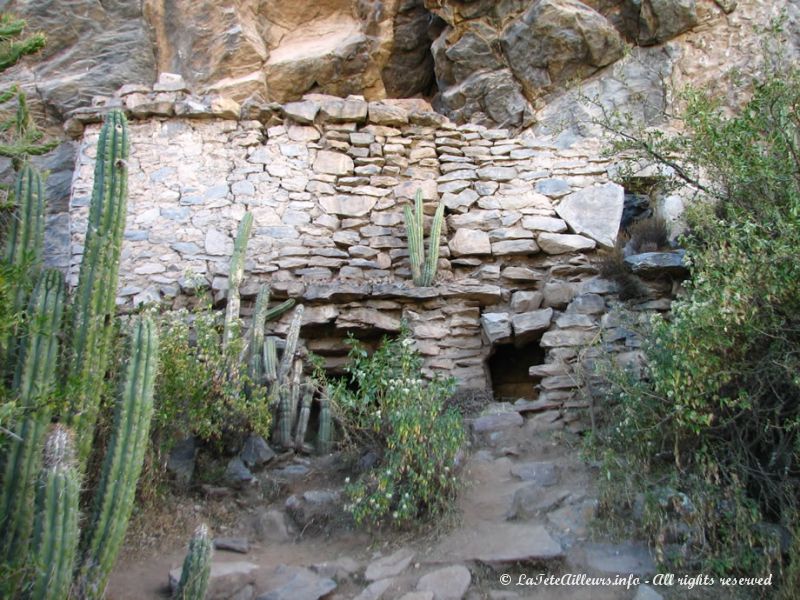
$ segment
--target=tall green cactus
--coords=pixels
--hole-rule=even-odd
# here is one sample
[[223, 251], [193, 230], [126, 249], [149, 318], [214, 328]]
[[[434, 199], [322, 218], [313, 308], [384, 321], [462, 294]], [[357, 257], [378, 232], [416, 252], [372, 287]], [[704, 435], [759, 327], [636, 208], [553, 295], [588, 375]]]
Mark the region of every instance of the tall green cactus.
[[[41, 264], [45, 217], [45, 197], [40, 173], [27, 162], [17, 175], [14, 191], [16, 202], [16, 209], [7, 234], [6, 246], [3, 259], [6, 264], [30, 275], [26, 278], [31, 281], [35, 279], [33, 275]], [[18, 348], [17, 344], [18, 330], [13, 329], [7, 339], [3, 340], [3, 371], [7, 374], [13, 373], [17, 360]], [[12, 314], [20, 314], [27, 301], [27, 292], [31, 290], [20, 284], [11, 297]]]
[[78, 584], [79, 592], [82, 598], [102, 598], [108, 578], [123, 540], [133, 505], [135, 492], [144, 459], [153, 409], [153, 391], [158, 361], [158, 340], [155, 326], [148, 317], [135, 323], [131, 343], [132, 349], [121, 394], [117, 403], [112, 436], [105, 458], [91, 516], [82, 547], [83, 555]]
[[71, 334], [72, 345], [67, 376], [67, 390], [71, 405], [66, 417], [76, 433], [79, 463], [84, 468], [91, 449], [109, 356], [114, 314], [120, 255], [127, 208], [127, 163], [129, 148], [127, 121], [122, 111], [111, 110], [100, 132], [94, 176], [94, 184], [88, 219], [83, 258], [73, 304]]
[[184, 561], [180, 580], [173, 596], [173, 600], [204, 600], [210, 575], [212, 552], [212, 545], [206, 524], [202, 524], [196, 529], [190, 542], [188, 552]]
[[39, 480], [36, 504], [36, 517], [31, 552], [33, 573], [31, 586], [24, 592], [27, 599], [34, 600], [61, 600], [68, 597], [71, 584], [79, 534], [78, 522], [80, 486], [78, 472], [74, 463], [71, 434], [64, 426], [56, 425], [48, 436], [45, 444], [43, 469]]
[[248, 373], [252, 382], [259, 384], [262, 382], [264, 373], [263, 354], [264, 339], [266, 318], [268, 310], [268, 306], [270, 295], [269, 287], [266, 285], [261, 285], [256, 300], [251, 328], [249, 334], [248, 347], [250, 356], [248, 364]]
[[32, 294], [28, 312], [27, 332], [15, 373], [13, 388], [23, 407], [36, 410], [45, 407], [56, 384], [56, 366], [59, 344], [58, 335], [60, 330], [63, 313], [65, 290], [63, 276], [59, 271], [52, 269], [41, 273]]
[[287, 382], [294, 360], [304, 313], [304, 307], [301, 303], [295, 309], [286, 339], [285, 345], [278, 368], [277, 376], [279, 382]]
[[306, 435], [308, 423], [310, 418], [310, 414], [313, 397], [313, 388], [310, 383], [306, 383], [303, 387], [303, 393], [302, 402], [298, 419], [298, 423], [295, 438], [295, 448], [302, 451]]
[[422, 191], [418, 189], [415, 196], [415, 204], [413, 212], [410, 206], [406, 205], [404, 209], [405, 224], [408, 241], [409, 256], [413, 282], [419, 286], [431, 286], [435, 278], [438, 264], [440, 237], [444, 214], [444, 204], [438, 204], [431, 226], [427, 257], [424, 248], [424, 217], [422, 195]]
[[239, 287], [242, 281], [247, 246], [253, 223], [253, 213], [247, 212], [240, 222], [230, 262], [228, 282], [228, 292], [223, 337], [223, 348], [227, 348], [234, 336], [239, 324], [240, 300]]
[[267, 385], [271, 386], [277, 381], [277, 367], [278, 363], [277, 352], [277, 339], [273, 336], [268, 336], [265, 340], [263, 351], [264, 380]]
[[[32, 294], [28, 310], [28, 331], [25, 336], [15, 380], [14, 392], [26, 414], [15, 429], [15, 436], [11, 438], [4, 458], [2, 488], [0, 495], [0, 529], [3, 533], [0, 549], [0, 564], [11, 565], [13, 571], [25, 560], [33, 522], [33, 504], [35, 480], [41, 464], [41, 447], [45, 432], [50, 420], [50, 396], [55, 389], [56, 377], [56, 361], [59, 343], [58, 336], [63, 312], [64, 292], [63, 278], [58, 271], [48, 270], [41, 274]], [[4, 586], [15, 586], [11, 579], [0, 586], [0, 591], [9, 592]]]
[[44, 225], [45, 197], [40, 173], [28, 163], [25, 163], [17, 176], [14, 191], [17, 207], [15, 217], [12, 221], [8, 232], [4, 260], [11, 265], [20, 265], [26, 263], [40, 264], [41, 259], [44, 235]]
[[329, 454], [332, 448], [332, 421], [329, 403], [329, 399], [323, 395], [319, 400], [320, 411], [319, 414], [319, 422], [317, 440], [317, 452], [322, 455]]

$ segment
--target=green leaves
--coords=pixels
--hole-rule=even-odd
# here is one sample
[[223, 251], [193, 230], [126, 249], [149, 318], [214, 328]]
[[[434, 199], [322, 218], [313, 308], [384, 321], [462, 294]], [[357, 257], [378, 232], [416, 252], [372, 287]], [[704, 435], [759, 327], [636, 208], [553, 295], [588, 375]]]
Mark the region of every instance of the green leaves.
[[455, 458], [464, 441], [464, 432], [459, 413], [443, 409], [444, 402], [454, 391], [454, 381], [435, 378], [426, 382], [421, 375], [421, 360], [408, 330], [404, 327], [398, 339], [385, 339], [371, 357], [361, 344], [352, 339], [347, 370], [349, 381], [341, 381], [333, 386], [331, 394], [338, 419], [344, 425], [345, 435], [361, 447], [365, 446], [381, 457], [376, 466], [346, 488], [350, 503], [348, 507], [358, 524], [380, 525], [384, 524], [405, 525], [421, 517], [432, 517], [446, 510], [455, 493], [457, 481], [453, 473]]
[[[666, 155], [686, 173], [703, 176], [693, 188], [702, 191], [687, 214], [689, 234], [682, 238], [692, 276], [681, 299], [673, 303], [671, 315], [655, 319], [645, 348], [648, 361], [645, 378], [637, 383], [615, 375], [614, 395], [619, 399], [605, 445], [614, 460], [607, 462], [614, 487], [622, 480], [645, 489], [659, 489], [665, 480], [691, 497], [699, 509], [688, 525], [696, 539], [704, 539], [700, 558], [721, 571], [766, 569], [771, 559], [769, 542], [755, 525], [769, 517], [791, 528], [800, 492], [800, 435], [796, 427], [800, 414], [800, 260], [800, 70], [773, 73], [754, 85], [751, 98], [738, 116], [732, 118], [703, 93], [693, 89], [683, 93], [685, 134], [671, 139], [627, 135], [628, 148], [637, 148], [659, 161]], [[671, 516], [667, 509], [657, 507], [648, 531], [656, 541]]]

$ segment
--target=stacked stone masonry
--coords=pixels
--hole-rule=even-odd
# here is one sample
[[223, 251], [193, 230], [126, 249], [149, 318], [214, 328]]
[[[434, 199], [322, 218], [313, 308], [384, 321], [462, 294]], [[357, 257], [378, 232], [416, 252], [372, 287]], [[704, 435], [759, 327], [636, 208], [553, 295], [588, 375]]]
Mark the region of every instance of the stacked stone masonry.
[[[359, 97], [310, 96], [288, 105], [239, 105], [226, 99], [196, 99], [183, 92], [134, 89], [75, 115], [66, 128], [82, 138], [73, 183], [70, 209], [72, 248], [69, 278], [75, 284], [82, 251], [100, 117], [106, 106], [124, 106], [132, 117], [128, 220], [123, 249], [118, 303], [122, 306], [168, 301], [177, 304], [201, 282], [208, 284], [219, 301], [225, 297], [229, 259], [237, 226], [246, 210], [255, 214], [242, 295], [253, 297], [260, 283], [270, 283], [274, 298], [293, 297], [305, 304], [304, 335], [308, 349], [323, 355], [332, 367], [342, 364], [345, 333], [396, 333], [406, 319], [424, 359], [426, 376], [435, 372], [456, 377], [462, 389], [490, 387], [487, 361], [495, 344], [538, 342], [547, 350], [545, 364], [531, 368], [532, 385], [538, 380], [539, 399], [547, 403], [568, 401], [579, 380], [572, 368], [582, 347], [600, 339], [602, 318], [608, 320], [614, 285], [599, 278], [591, 257], [598, 245], [613, 245], [622, 207], [623, 188], [609, 181], [609, 165], [596, 143], [564, 150], [531, 137], [512, 137], [508, 131], [468, 125], [456, 126], [418, 100], [367, 102]], [[431, 216], [438, 200], [446, 205], [437, 282], [429, 289], [411, 285], [402, 210], [420, 188]], [[288, 314], [276, 326], [278, 332], [285, 330]], [[631, 350], [623, 334], [621, 350]]]

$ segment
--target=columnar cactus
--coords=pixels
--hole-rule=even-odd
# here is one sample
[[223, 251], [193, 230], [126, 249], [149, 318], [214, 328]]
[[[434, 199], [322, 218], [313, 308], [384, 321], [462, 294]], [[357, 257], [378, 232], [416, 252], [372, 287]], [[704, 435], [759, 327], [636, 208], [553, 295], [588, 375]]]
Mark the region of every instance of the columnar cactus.
[[413, 282], [419, 286], [431, 286], [436, 274], [438, 263], [440, 237], [444, 214], [444, 204], [438, 204], [431, 226], [427, 257], [424, 248], [424, 219], [422, 195], [422, 190], [416, 190], [414, 211], [407, 204], [404, 208], [405, 225], [408, 241], [409, 256]]
[[237, 235], [235, 240], [233, 253], [231, 257], [229, 270], [227, 304], [224, 324], [223, 341], [223, 348], [227, 347], [235, 335], [239, 325], [240, 299], [239, 288], [241, 284], [244, 272], [244, 266], [247, 246], [253, 223], [253, 214], [248, 212], [244, 216], [239, 224]]
[[31, 297], [28, 311], [29, 319], [24, 345], [22, 346], [14, 378], [13, 388], [23, 407], [29, 409], [38, 409], [44, 407], [47, 403], [56, 383], [56, 366], [59, 344], [58, 335], [60, 330], [63, 313], [65, 291], [63, 277], [59, 271], [52, 269], [43, 272], [39, 277]]
[[14, 191], [14, 195], [17, 206], [17, 211], [7, 233], [7, 240], [4, 259], [9, 265], [21, 265], [25, 263], [38, 265], [41, 261], [44, 233], [44, 224], [45, 198], [41, 176], [37, 170], [26, 162], [17, 176]]
[[44, 466], [39, 480], [36, 504], [36, 517], [31, 551], [33, 575], [31, 585], [26, 591], [26, 597], [31, 600], [61, 600], [68, 597], [71, 584], [79, 534], [78, 522], [80, 486], [78, 472], [74, 462], [71, 434], [64, 426], [56, 425], [47, 437], [44, 453]]
[[248, 366], [248, 373], [252, 382], [258, 384], [262, 383], [264, 370], [264, 358], [263, 353], [265, 326], [270, 294], [269, 287], [263, 284], [259, 289], [256, 300], [252, 323], [248, 343], [249, 352], [250, 356]]
[[111, 110], [108, 115], [99, 135], [93, 189], [88, 220], [83, 258], [73, 304], [71, 338], [72, 346], [67, 376], [67, 390], [71, 405], [66, 416], [76, 433], [79, 463], [83, 469], [90, 453], [108, 362], [113, 323], [120, 254], [127, 208], [127, 161], [129, 153], [127, 122], [123, 111]]
[[319, 423], [317, 439], [317, 452], [322, 455], [330, 453], [332, 448], [332, 421], [328, 397], [322, 396], [319, 400], [320, 409], [319, 418]]
[[185, 558], [181, 574], [181, 578], [173, 595], [173, 600], [204, 600], [206, 593], [210, 574], [212, 553], [212, 545], [209, 535], [207, 526], [203, 524], [196, 529], [190, 542], [188, 552]]
[[278, 390], [279, 398], [278, 421], [278, 434], [277, 441], [280, 446], [287, 448], [291, 446], [291, 432], [293, 417], [291, 402], [291, 391], [287, 388], [282, 388]]
[[286, 339], [286, 342], [278, 369], [277, 374], [279, 382], [288, 381], [288, 377], [294, 361], [298, 341], [304, 313], [304, 307], [303, 304], [296, 306]]
[[311, 406], [313, 398], [313, 387], [308, 382], [304, 386], [302, 401], [295, 438], [295, 446], [298, 450], [302, 450], [306, 435], [310, 414]]
[[146, 317], [135, 324], [131, 342], [132, 349], [120, 397], [117, 403], [112, 436], [105, 458], [82, 548], [83, 554], [78, 584], [80, 596], [84, 598], [101, 598], [124, 536], [133, 506], [135, 492], [144, 459], [153, 409], [153, 391], [158, 361], [158, 343], [156, 330], [152, 321]]
[[278, 364], [277, 351], [277, 339], [273, 336], [268, 336], [265, 340], [263, 351], [264, 380], [266, 384], [272, 386], [277, 380], [277, 368]]
[[[17, 206], [7, 234], [7, 241], [3, 259], [7, 265], [28, 272], [31, 276], [40, 267], [44, 232], [45, 196], [40, 175], [38, 171], [26, 163], [18, 174], [14, 191]], [[16, 332], [12, 331], [8, 339], [2, 340], [4, 349], [2, 372], [13, 373], [17, 361], [18, 345]], [[11, 300], [13, 313], [19, 314], [25, 306], [29, 289], [20, 285], [15, 291]], [[28, 280], [34, 280], [32, 276]]]
[[18, 565], [25, 560], [33, 521], [33, 504], [35, 480], [41, 463], [41, 446], [50, 418], [49, 400], [56, 384], [56, 360], [58, 353], [58, 336], [63, 312], [64, 290], [63, 278], [58, 271], [50, 270], [41, 274], [32, 294], [29, 306], [28, 331], [20, 353], [19, 365], [15, 377], [14, 390], [21, 406], [28, 413], [15, 428], [15, 435], [10, 439], [4, 460], [2, 488], [0, 495], [0, 529], [4, 532], [0, 549], [0, 564]]
[[268, 310], [266, 314], [266, 321], [270, 321], [278, 317], [282, 314], [290, 309], [294, 306], [296, 301], [292, 298], [290, 298]]

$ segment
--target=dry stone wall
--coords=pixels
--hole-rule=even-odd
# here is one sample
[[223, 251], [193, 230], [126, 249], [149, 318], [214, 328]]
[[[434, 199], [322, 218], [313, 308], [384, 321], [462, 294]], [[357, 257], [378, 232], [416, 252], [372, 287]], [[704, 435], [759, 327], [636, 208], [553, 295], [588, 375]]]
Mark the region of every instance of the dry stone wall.
[[[608, 179], [609, 164], [595, 143], [564, 150], [532, 137], [513, 137], [505, 130], [452, 124], [420, 101], [367, 102], [358, 97], [311, 96], [291, 104], [241, 107], [219, 99], [204, 107], [180, 94], [156, 102], [159, 93], [138, 90], [107, 103], [126, 107], [132, 115], [128, 221], [123, 248], [118, 302], [121, 306], [169, 301], [179, 306], [200, 281], [210, 286], [219, 301], [224, 298], [235, 229], [246, 210], [254, 213], [254, 230], [249, 246], [243, 297], [254, 296], [259, 283], [270, 282], [274, 298], [293, 297], [306, 305], [303, 333], [308, 349], [325, 356], [330, 368], [341, 364], [347, 347], [341, 342], [347, 331], [364, 336], [397, 332], [406, 319], [425, 360], [425, 374], [438, 372], [458, 378], [461, 388], [484, 388], [490, 385], [486, 361], [497, 344], [539, 344], [546, 349], [545, 364], [532, 368], [540, 389], [539, 401], [549, 405], [566, 400], [577, 383], [572, 367], [582, 346], [597, 340], [614, 285], [599, 278], [591, 259], [598, 245], [613, 245], [622, 213], [623, 189]], [[430, 216], [439, 200], [448, 208], [441, 241], [438, 279], [434, 286], [419, 288], [411, 285], [402, 210], [420, 188]], [[104, 108], [83, 113], [83, 135], [72, 186], [71, 213], [72, 257], [69, 276], [74, 285], [81, 257], [99, 125], [93, 123]]]

